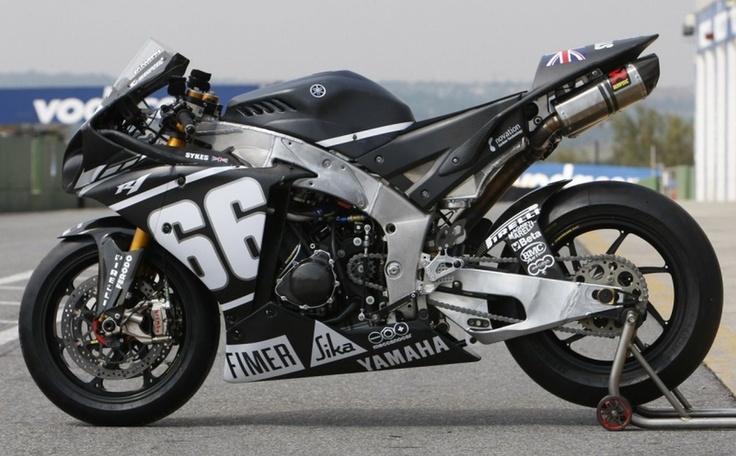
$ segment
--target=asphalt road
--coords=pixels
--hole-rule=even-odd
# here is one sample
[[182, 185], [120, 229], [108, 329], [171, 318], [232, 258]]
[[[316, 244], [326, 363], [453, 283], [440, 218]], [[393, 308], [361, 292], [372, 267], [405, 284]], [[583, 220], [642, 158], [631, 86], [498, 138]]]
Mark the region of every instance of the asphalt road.
[[[503, 344], [474, 348], [484, 359], [470, 364], [235, 385], [222, 382], [223, 356], [218, 359], [208, 379], [193, 399], [178, 412], [152, 425], [139, 428], [105, 428], [90, 426], [67, 416], [48, 401], [33, 383], [24, 365], [17, 340], [18, 305], [29, 273], [56, 242], [55, 236], [80, 221], [101, 215], [101, 210], [0, 215], [0, 335], [0, 455], [41, 454], [88, 454], [117, 453], [143, 455], [193, 454], [298, 455], [366, 455], [589, 454], [732, 454], [736, 438], [736, 430], [694, 430], [660, 431], [644, 430], [631, 426], [619, 433], [606, 432], [596, 421], [594, 410], [563, 402], [538, 387], [516, 366]], [[732, 393], [705, 367], [701, 367], [680, 389], [695, 407], [736, 407]], [[721, 234], [730, 240], [733, 235], [726, 230]]]

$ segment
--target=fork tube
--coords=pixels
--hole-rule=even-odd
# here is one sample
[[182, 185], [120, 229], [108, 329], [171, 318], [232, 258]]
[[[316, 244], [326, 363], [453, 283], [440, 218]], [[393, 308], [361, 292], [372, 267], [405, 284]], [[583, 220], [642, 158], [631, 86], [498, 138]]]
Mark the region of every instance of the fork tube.
[[150, 240], [150, 236], [146, 232], [137, 227], [132, 241], [129, 250], [132, 251], [138, 250], [144, 248], [148, 245]]

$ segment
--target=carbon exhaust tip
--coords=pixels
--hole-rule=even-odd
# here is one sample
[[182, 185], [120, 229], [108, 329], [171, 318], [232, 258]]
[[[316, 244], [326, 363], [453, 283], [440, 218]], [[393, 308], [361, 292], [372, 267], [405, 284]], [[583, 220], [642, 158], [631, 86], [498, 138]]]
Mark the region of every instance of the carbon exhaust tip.
[[639, 59], [631, 64], [636, 66], [637, 70], [643, 81], [648, 95], [651, 93], [657, 85], [660, 74], [659, 60], [657, 56], [652, 54]]

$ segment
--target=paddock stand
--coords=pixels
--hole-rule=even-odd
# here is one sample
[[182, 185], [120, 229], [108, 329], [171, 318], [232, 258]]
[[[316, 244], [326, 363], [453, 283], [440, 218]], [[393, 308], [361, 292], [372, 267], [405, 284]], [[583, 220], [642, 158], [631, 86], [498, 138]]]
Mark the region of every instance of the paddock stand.
[[[609, 431], [621, 431], [630, 423], [642, 428], [655, 429], [691, 429], [714, 428], [736, 428], [736, 408], [728, 409], [693, 409], [689, 403], [677, 389], [670, 391], [654, 371], [641, 353], [642, 348], [635, 338], [637, 315], [635, 311], [631, 310], [627, 313], [621, 336], [614, 358], [609, 383], [609, 394], [599, 402], [596, 413], [599, 423]], [[631, 353], [642, 366], [672, 406], [672, 409], [640, 406], [633, 409], [628, 400], [619, 394], [620, 379], [628, 353]]]

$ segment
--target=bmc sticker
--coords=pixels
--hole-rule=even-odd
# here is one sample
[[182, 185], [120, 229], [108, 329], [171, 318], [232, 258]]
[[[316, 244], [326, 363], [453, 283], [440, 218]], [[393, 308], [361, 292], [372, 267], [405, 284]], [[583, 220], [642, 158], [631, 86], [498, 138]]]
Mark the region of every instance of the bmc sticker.
[[286, 336], [285, 335], [256, 343], [233, 345], [226, 346], [226, 360], [224, 370], [224, 379], [228, 382], [252, 382], [280, 376], [304, 370], [303, 365]]
[[519, 255], [522, 261], [528, 264], [535, 261], [543, 255], [547, 251], [545, 244], [542, 242], [534, 242], [529, 245], [521, 251]]
[[320, 322], [315, 321], [311, 360], [310, 367], [313, 367], [333, 362], [360, 354], [365, 353], [366, 350], [348, 339], [341, 334], [331, 329], [327, 326]]

